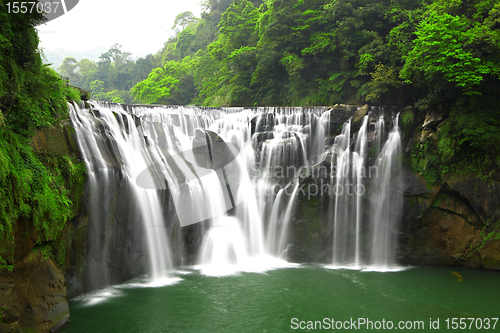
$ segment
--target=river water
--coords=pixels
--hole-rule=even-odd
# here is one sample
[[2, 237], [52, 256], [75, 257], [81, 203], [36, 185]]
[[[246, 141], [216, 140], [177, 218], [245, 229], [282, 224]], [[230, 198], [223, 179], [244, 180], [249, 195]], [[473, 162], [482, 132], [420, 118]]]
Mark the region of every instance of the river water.
[[[482, 331], [500, 331], [500, 322], [495, 325], [495, 318], [500, 317], [500, 276], [498, 272], [438, 267], [413, 267], [394, 272], [376, 272], [342, 269], [330, 269], [326, 266], [316, 265], [290, 265], [286, 268], [276, 269], [261, 273], [240, 273], [236, 275], [221, 277], [205, 276], [195, 267], [183, 267], [177, 272], [176, 276], [162, 286], [151, 287], [148, 277], [143, 277], [118, 285], [83, 295], [70, 301], [71, 320], [60, 331], [64, 333], [99, 332], [265, 332], [307, 331], [322, 330], [344, 332], [356, 330], [362, 332], [380, 331], [387, 332], [392, 323], [393, 329], [418, 330], [422, 332], [453, 331], [452, 327], [460, 324], [460, 318], [474, 318], [461, 321], [469, 332], [479, 331], [476, 326], [482, 325]], [[333, 330], [335, 325], [339, 325], [338, 320], [343, 328]], [[455, 325], [452, 318], [458, 318]]]

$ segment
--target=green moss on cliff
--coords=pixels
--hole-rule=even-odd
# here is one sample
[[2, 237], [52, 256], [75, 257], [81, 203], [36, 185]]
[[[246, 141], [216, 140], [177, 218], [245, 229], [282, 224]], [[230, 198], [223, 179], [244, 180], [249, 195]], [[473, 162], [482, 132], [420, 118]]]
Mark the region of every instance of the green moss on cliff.
[[500, 136], [497, 131], [500, 126], [500, 113], [492, 109], [473, 112], [461, 110], [454, 110], [435, 132], [423, 139], [422, 134], [419, 130], [414, 135], [414, 143], [411, 154], [410, 165], [413, 171], [423, 176], [429, 185], [433, 185], [446, 178], [446, 174], [473, 175], [486, 182], [491, 173], [500, 168]]
[[411, 166], [414, 172], [421, 174], [430, 184], [434, 184], [444, 179], [446, 174], [474, 175], [486, 182], [491, 173], [500, 170], [500, 136], [498, 130], [500, 126], [500, 110], [495, 97], [499, 94], [491, 92], [482, 97], [459, 98], [454, 102], [441, 107], [446, 109], [439, 111], [444, 114], [445, 120], [434, 127], [423, 129], [419, 127], [413, 135], [414, 141], [411, 156]]
[[500, 238], [500, 223], [498, 223], [492, 228], [486, 228], [482, 229], [480, 234], [483, 238], [483, 239], [480, 244], [479, 247], [480, 248], [484, 247], [487, 243], [493, 240], [499, 240]]
[[438, 152], [442, 156], [443, 164], [443, 172], [469, 173], [473, 173], [485, 179], [490, 171], [500, 166], [500, 136], [497, 131], [500, 126], [500, 113], [498, 106], [488, 104], [487, 101], [480, 104], [479, 109], [469, 108], [456, 106], [453, 110], [449, 118], [440, 129], [437, 147]]
[[435, 147], [430, 140], [423, 143], [415, 143], [411, 153], [410, 165], [413, 171], [423, 176], [429, 185], [435, 184], [441, 180], [442, 173], [441, 168], [442, 165], [440, 157], [437, 152]]
[[[55, 240], [60, 234], [67, 220], [75, 215], [75, 204], [69, 197], [79, 200], [81, 191], [85, 178], [85, 169], [83, 163], [77, 163], [74, 157], [64, 156], [40, 156], [41, 160], [27, 144], [27, 139], [1, 127], [0, 133], [0, 239], [4, 245], [0, 250], [0, 259], [4, 265], [6, 259], [11, 260], [13, 254], [8, 244], [12, 245], [15, 240], [13, 235], [14, 225], [19, 218], [27, 218], [31, 220], [36, 230], [41, 232], [41, 236], [37, 241]], [[71, 189], [76, 190], [75, 195], [71, 195]]]
[[414, 112], [410, 110], [407, 110], [402, 112], [400, 116], [401, 122], [401, 126], [404, 132], [405, 136], [407, 136], [410, 132], [413, 126], [415, 118]]

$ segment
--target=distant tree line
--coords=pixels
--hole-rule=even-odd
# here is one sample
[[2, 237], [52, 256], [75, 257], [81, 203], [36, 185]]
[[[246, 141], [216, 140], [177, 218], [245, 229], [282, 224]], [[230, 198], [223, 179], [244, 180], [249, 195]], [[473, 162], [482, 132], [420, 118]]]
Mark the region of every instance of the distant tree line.
[[130, 89], [138, 82], [147, 78], [152, 69], [161, 66], [161, 53], [154, 55], [150, 54], [145, 57], [133, 60], [130, 53], [122, 50], [122, 46], [118, 44], [114, 44], [110, 49], [102, 54], [97, 62], [85, 58], [79, 61], [73, 57], [66, 57], [58, 70], [61, 75], [69, 79], [70, 84], [76, 86], [80, 87], [91, 92], [92, 99], [122, 103], [132, 103], [133, 100], [130, 93]]

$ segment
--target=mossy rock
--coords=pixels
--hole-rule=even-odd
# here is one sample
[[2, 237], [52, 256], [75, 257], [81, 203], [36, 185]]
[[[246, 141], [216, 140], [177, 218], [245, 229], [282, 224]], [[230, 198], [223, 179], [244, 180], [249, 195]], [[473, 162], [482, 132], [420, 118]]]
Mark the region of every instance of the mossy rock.
[[55, 126], [48, 128], [38, 130], [36, 134], [32, 138], [30, 144], [33, 148], [35, 152], [39, 153], [57, 155], [63, 156], [73, 154], [79, 155], [79, 152], [73, 128], [69, 124], [62, 126]]
[[2, 320], [0, 331], [29, 332], [53, 332], [69, 320], [69, 310], [64, 275], [51, 259], [47, 258], [46, 253], [47, 248], [42, 248], [35, 250], [14, 265], [12, 272], [6, 269], [0, 270], [0, 308], [2, 308]]

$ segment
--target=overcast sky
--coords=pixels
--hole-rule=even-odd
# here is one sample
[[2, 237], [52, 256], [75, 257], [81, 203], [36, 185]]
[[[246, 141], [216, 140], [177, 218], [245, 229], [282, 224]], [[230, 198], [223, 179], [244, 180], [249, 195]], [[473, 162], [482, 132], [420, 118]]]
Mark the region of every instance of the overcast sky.
[[158, 51], [167, 40], [176, 15], [185, 11], [191, 11], [195, 16], [200, 17], [201, 9], [201, 0], [82, 0], [68, 13], [45, 24], [37, 27], [39, 31], [40, 45], [43, 49], [49, 50], [64, 49], [74, 51], [81, 51], [98, 47], [102, 47], [106, 50], [115, 43], [123, 45], [122, 50], [130, 52], [136, 57], [143, 56]]

